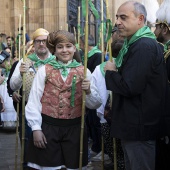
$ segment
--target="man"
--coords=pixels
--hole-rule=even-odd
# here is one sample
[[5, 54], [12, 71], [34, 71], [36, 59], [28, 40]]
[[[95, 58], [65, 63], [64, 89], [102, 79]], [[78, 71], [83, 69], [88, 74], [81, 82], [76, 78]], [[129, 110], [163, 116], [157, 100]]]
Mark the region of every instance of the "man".
[[8, 36], [6, 39], [7, 43], [7, 47], [9, 47], [10, 48], [12, 53], [12, 58], [14, 55], [15, 49], [14, 38], [12, 36]]
[[[10, 86], [8, 86], [8, 88], [10, 87], [14, 92], [20, 89], [22, 85], [22, 77], [23, 73], [26, 73], [26, 85], [25, 92], [26, 104], [27, 102], [32, 84], [34, 77], [38, 69], [43, 65], [54, 59], [55, 57], [51, 55], [47, 47], [46, 46], [46, 40], [49, 33], [48, 31], [42, 28], [38, 28], [33, 34], [33, 45], [35, 49], [35, 53], [34, 53], [30, 55], [26, 58], [26, 62], [23, 62], [23, 59], [22, 59], [18, 62], [14, 71], [9, 82]], [[25, 127], [26, 125], [26, 141], [29, 138], [31, 131], [26, 122]], [[20, 102], [21, 100], [21, 95], [18, 96], [16, 93], [13, 93], [13, 99], [14, 97], [16, 102]], [[20, 116], [19, 120], [21, 126], [22, 123], [21, 118], [21, 114], [22, 112], [20, 111]], [[20, 106], [20, 110], [21, 110], [22, 109]], [[24, 143], [26, 143], [27, 146], [27, 141]], [[29, 53], [29, 51], [26, 52]]]
[[[93, 141], [91, 148], [90, 154], [94, 156], [95, 155], [101, 151], [101, 130], [100, 119], [98, 118], [96, 110], [90, 109], [87, 108], [86, 113], [87, 111], [85, 122], [86, 120], [87, 127], [89, 134], [89, 135]], [[91, 35], [89, 35], [88, 38], [88, 58], [87, 67], [91, 72], [92, 74], [96, 67], [96, 66], [100, 64], [101, 62], [101, 51], [97, 48], [99, 47], [95, 46], [95, 41], [93, 36]], [[85, 49], [85, 36], [82, 36], [80, 39], [80, 47], [83, 52]], [[82, 56], [82, 61], [84, 60]]]
[[[22, 85], [22, 74], [27, 72], [29, 69], [29, 72], [33, 72], [33, 74], [36, 73], [36, 69], [37, 69], [44, 64], [45, 64], [50, 60], [54, 59], [54, 56], [51, 55], [47, 47], [46, 46], [46, 40], [48, 35], [48, 31], [42, 28], [38, 28], [33, 34], [33, 45], [35, 49], [35, 53], [34, 53], [31, 55], [29, 55], [27, 60], [26, 59], [26, 63], [22, 62], [24, 60], [19, 61], [13, 74], [10, 81], [10, 85], [12, 90], [17, 91]], [[27, 61], [28, 59], [30, 61]], [[28, 96], [25, 97], [28, 98]], [[27, 82], [26, 84], [28, 85]], [[32, 79], [33, 81], [33, 78]], [[30, 83], [29, 84], [30, 86]], [[31, 86], [30, 87], [31, 89]], [[29, 90], [30, 92], [30, 89]]]
[[[169, 83], [170, 82], [170, 16], [168, 12], [163, 12], [165, 11], [169, 11], [170, 9], [170, 0], [164, 0], [157, 12], [156, 15], [157, 19], [156, 28], [154, 32], [157, 38], [157, 41], [163, 44], [164, 46], [164, 57], [166, 65], [166, 69], [168, 78], [168, 81]], [[157, 139], [157, 143], [156, 156], [156, 170], [165, 170], [170, 169], [170, 144], [169, 139], [170, 141], [170, 136], [165, 136], [165, 137], [158, 140]], [[168, 117], [166, 117], [166, 120], [169, 121]], [[170, 97], [170, 93], [167, 97], [168, 98]], [[168, 85], [170, 88], [170, 84], [168, 83]], [[167, 108], [168, 112], [170, 109], [169, 107], [169, 109]], [[169, 124], [168, 121], [167, 124]]]
[[155, 170], [155, 141], [160, 135], [162, 115], [164, 111], [165, 102], [164, 104], [166, 89], [165, 90], [166, 78], [162, 51], [160, 45], [156, 42], [154, 34], [150, 30], [145, 24], [147, 14], [145, 8], [141, 3], [133, 1], [127, 1], [119, 7], [116, 15], [117, 19], [116, 25], [117, 24], [120, 35], [125, 38], [124, 44], [117, 58], [112, 63], [108, 61], [105, 67], [106, 75], [105, 77], [107, 89], [112, 90], [114, 94], [112, 105], [112, 111], [111, 134], [112, 137], [120, 138], [121, 140], [124, 153], [125, 163], [126, 170]]
[[170, 80], [170, 58], [169, 60], [170, 52], [170, 17], [169, 13], [163, 12], [166, 11], [170, 10], [170, 5], [167, 3], [170, 3], [170, 0], [165, 0], [161, 5], [158, 11], [157, 12], [157, 19], [156, 28], [154, 32], [157, 38], [157, 41], [163, 44], [164, 44], [164, 55], [166, 63], [168, 78], [169, 82]]
[[0, 36], [0, 51], [4, 50], [4, 49], [7, 45], [6, 44], [3, 40], [3, 38], [5, 34], [1, 33]]

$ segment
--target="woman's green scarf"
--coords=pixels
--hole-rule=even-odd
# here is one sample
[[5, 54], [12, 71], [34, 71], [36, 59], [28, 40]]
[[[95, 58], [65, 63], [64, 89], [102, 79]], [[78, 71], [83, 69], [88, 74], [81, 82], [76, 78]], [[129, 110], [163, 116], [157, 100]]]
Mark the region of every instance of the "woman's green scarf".
[[30, 60], [35, 62], [34, 65], [35, 67], [39, 67], [40, 65], [44, 65], [50, 62], [51, 61], [56, 59], [56, 57], [51, 54], [50, 53], [50, 57], [49, 57], [44, 60], [39, 59], [35, 53], [31, 54], [27, 57], [30, 59]]
[[156, 39], [156, 38], [153, 32], [151, 32], [150, 28], [146, 26], [143, 27], [136, 32], [131, 38], [129, 41], [126, 37], [123, 45], [123, 46], [120, 51], [118, 55], [115, 60], [116, 66], [117, 68], [121, 67], [123, 59], [123, 58], [128, 51], [128, 50], [130, 46], [131, 45], [136, 41], [141, 38], [145, 37], [149, 38]]

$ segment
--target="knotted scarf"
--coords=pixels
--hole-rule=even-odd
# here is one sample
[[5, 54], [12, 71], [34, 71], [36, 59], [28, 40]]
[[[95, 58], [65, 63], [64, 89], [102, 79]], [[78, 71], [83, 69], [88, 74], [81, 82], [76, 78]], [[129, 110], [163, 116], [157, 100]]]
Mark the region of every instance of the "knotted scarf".
[[115, 60], [116, 66], [117, 68], [121, 67], [123, 59], [123, 58], [128, 51], [129, 48], [133, 43], [141, 38], [145, 37], [149, 38], [156, 39], [156, 38], [153, 32], [151, 32], [150, 28], [146, 26], [145, 26], [141, 28], [130, 38], [130, 39], [129, 41], [126, 37], [123, 45], [123, 46], [120, 51], [118, 55]]
[[56, 57], [51, 54], [50, 53], [50, 57], [49, 57], [44, 60], [39, 59], [35, 53], [31, 54], [27, 57], [30, 59], [30, 60], [35, 62], [34, 65], [35, 67], [39, 67], [40, 65], [44, 65], [52, 61], [52, 60], [57, 61], [55, 59]]

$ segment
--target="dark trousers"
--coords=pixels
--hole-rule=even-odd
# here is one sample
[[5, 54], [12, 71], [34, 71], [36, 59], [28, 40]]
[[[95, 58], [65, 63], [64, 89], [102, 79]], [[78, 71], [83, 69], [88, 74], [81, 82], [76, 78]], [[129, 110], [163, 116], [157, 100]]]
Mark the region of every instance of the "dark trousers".
[[126, 170], [155, 170], [155, 154], [156, 142], [154, 141], [148, 140], [150, 141], [135, 141], [123, 140], [121, 141], [124, 154], [125, 164]]
[[96, 113], [96, 110], [90, 109], [86, 109], [86, 116], [85, 121], [87, 128], [88, 132], [88, 136], [91, 137], [91, 138], [93, 141], [92, 145], [91, 150], [97, 153], [99, 153], [101, 150], [101, 127], [100, 120]]
[[156, 142], [156, 165], [155, 170], [170, 170], [170, 140], [169, 142], [170, 138], [168, 135], [167, 137], [166, 137], [162, 139], [158, 139]]
[[[30, 127], [28, 126], [27, 121], [25, 118], [25, 128], [24, 126], [25, 131], [24, 144], [24, 165], [23, 166], [24, 168], [27, 167], [27, 162], [25, 162], [25, 160], [27, 152], [29, 138], [31, 137], [32, 131]], [[21, 145], [22, 147], [22, 129], [23, 131], [22, 126], [22, 113], [20, 113], [19, 116], [19, 134]]]

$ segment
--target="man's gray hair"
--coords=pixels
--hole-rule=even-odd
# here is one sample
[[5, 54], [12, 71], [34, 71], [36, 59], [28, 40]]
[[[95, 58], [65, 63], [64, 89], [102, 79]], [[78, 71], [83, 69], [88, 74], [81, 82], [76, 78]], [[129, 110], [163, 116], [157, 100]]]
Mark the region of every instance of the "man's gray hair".
[[[95, 46], [95, 40], [93, 36], [91, 35], [89, 35], [88, 38], [88, 45], [91, 46]], [[85, 36], [82, 36], [81, 39], [84, 44], [85, 42]]]
[[144, 17], [144, 22], [146, 22], [147, 14], [147, 13], [146, 9], [144, 5], [138, 2], [134, 2], [135, 14], [135, 15], [142, 14]]

